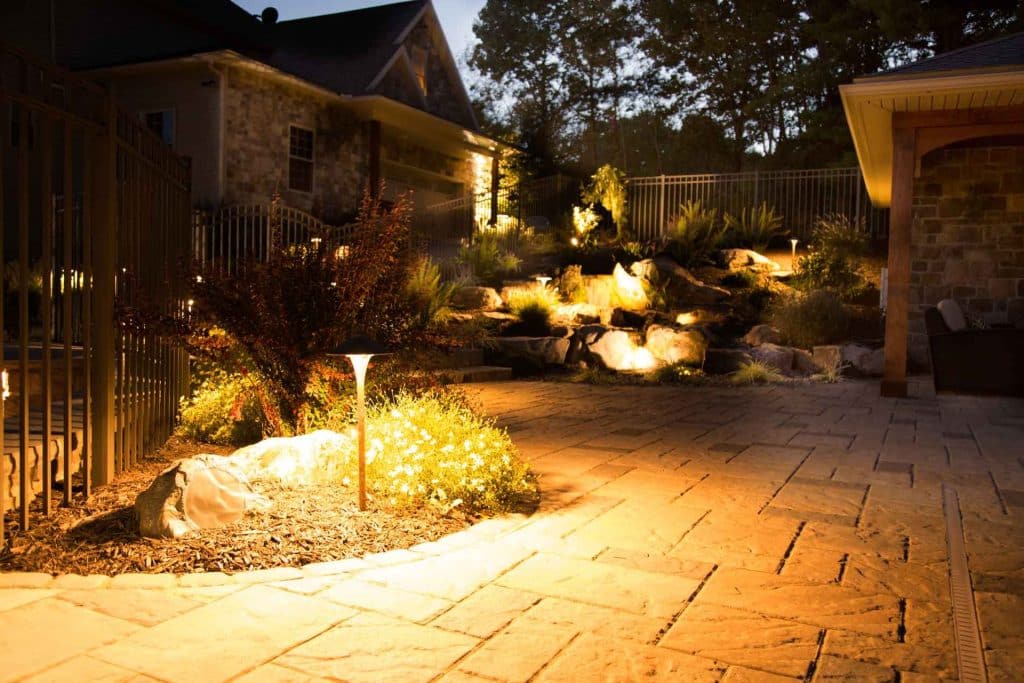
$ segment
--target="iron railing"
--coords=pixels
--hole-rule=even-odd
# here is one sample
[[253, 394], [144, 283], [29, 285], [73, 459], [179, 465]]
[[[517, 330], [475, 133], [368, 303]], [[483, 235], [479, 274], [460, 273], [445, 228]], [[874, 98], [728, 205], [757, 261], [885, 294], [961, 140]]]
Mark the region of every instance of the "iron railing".
[[18, 529], [28, 529], [31, 504], [38, 494], [40, 512], [49, 514], [55, 484], [61, 485], [64, 504], [71, 504], [76, 490], [89, 497], [93, 485], [104, 484], [169, 435], [180, 397], [187, 388], [188, 369], [186, 353], [144, 328], [121, 329], [117, 309], [145, 304], [164, 314], [180, 309], [185, 288], [175, 277], [177, 260], [188, 254], [190, 169], [132, 116], [119, 111], [107, 91], [14, 49], [0, 45], [0, 258], [7, 276], [0, 284], [0, 316], [4, 329], [3, 371], [12, 393], [0, 406], [4, 435], [0, 466], [0, 547], [4, 544], [8, 510], [15, 510]]
[[[353, 225], [335, 226], [327, 224], [310, 214], [295, 208], [269, 204], [232, 206], [213, 211], [194, 211], [192, 221], [192, 257], [199, 268], [234, 275], [244, 272], [247, 263], [267, 261], [274, 247], [283, 248], [309, 243], [312, 239], [327, 239], [340, 244], [346, 241], [354, 229]], [[280, 243], [275, 245], [273, 233], [276, 211]]]
[[682, 204], [688, 201], [700, 201], [704, 207], [734, 214], [765, 203], [782, 216], [785, 236], [806, 240], [810, 237], [817, 219], [828, 214], [841, 214], [862, 225], [873, 239], [885, 239], [888, 233], [888, 211], [875, 208], [871, 205], [859, 168], [846, 168], [712, 174], [670, 175], [629, 178], [628, 183], [629, 226], [642, 240], [660, 239], [669, 231]]

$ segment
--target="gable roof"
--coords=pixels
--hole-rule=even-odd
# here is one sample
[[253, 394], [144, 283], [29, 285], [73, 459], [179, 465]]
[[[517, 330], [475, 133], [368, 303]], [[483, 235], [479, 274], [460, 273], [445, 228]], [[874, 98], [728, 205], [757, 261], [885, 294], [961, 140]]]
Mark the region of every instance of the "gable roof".
[[395, 55], [401, 38], [409, 26], [421, 16], [428, 4], [428, 0], [414, 0], [333, 14], [280, 22], [271, 28], [275, 48], [267, 63], [340, 94], [365, 94], [373, 80]]
[[1024, 103], [1024, 33], [1017, 33], [994, 40], [942, 54], [893, 70], [855, 79], [853, 83], [839, 86], [847, 120], [869, 195], [876, 206], [888, 206], [891, 200], [893, 152], [893, 122], [896, 115], [938, 112], [958, 112], [964, 116], [975, 110], [995, 110], [1019, 107]]
[[957, 49], [886, 71], [862, 77], [866, 79], [894, 76], [928, 75], [943, 72], [994, 68], [1024, 65], [1024, 32], [1019, 32], [977, 44]]
[[269, 54], [271, 47], [265, 26], [250, 14], [229, 0], [135, 0], [129, 3], [122, 0], [55, 0], [54, 23], [58, 62], [75, 70], [91, 69], [146, 62], [224, 49], [229, 49], [257, 58]]

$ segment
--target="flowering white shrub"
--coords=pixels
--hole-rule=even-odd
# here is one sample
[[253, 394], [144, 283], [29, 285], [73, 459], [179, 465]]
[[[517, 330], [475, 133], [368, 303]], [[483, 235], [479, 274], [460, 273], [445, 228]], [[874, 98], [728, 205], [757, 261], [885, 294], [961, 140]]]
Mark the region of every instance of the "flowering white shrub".
[[374, 494], [396, 505], [429, 503], [447, 509], [459, 506], [474, 510], [497, 512], [509, 510], [524, 496], [534, 492], [527, 465], [520, 460], [518, 452], [507, 433], [456, 400], [432, 394], [416, 397], [403, 393], [388, 402], [369, 408], [367, 422], [368, 486]]

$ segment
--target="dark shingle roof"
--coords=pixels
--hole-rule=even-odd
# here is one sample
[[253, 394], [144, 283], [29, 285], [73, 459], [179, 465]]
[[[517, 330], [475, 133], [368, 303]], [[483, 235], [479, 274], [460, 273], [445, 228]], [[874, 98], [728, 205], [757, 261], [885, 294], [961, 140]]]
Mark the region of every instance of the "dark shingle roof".
[[428, 0], [415, 0], [346, 12], [282, 22], [270, 28], [275, 49], [267, 62], [273, 66], [338, 93], [355, 95], [365, 93], [370, 83], [396, 51], [395, 41], [423, 8]]
[[267, 27], [229, 0], [58, 0], [55, 4], [55, 24], [59, 62], [73, 69], [88, 69], [152, 61], [215, 50], [230, 49], [252, 56], [269, 54]]
[[1012, 34], [974, 45], [947, 52], [900, 67], [868, 76], [873, 77], [901, 75], [913, 75], [962, 70], [970, 70], [1024, 65], [1024, 32]]

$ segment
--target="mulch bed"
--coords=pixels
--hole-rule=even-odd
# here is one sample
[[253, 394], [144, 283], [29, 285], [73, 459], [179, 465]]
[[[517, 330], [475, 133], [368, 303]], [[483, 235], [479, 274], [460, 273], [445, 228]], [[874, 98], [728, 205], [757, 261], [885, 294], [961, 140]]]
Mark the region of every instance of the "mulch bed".
[[190, 442], [174, 437], [154, 455], [118, 477], [114, 483], [96, 490], [87, 502], [76, 502], [71, 508], [60, 508], [60, 492], [55, 493], [53, 511], [48, 518], [34, 511], [28, 532], [18, 532], [14, 514], [8, 514], [9, 547], [0, 551], [0, 570], [86, 574], [228, 572], [280, 567], [300, 567], [308, 563], [359, 557], [365, 554], [405, 548], [440, 538], [469, 526], [475, 519], [457, 511], [444, 515], [431, 508], [395, 509], [371, 500], [365, 513], [358, 510], [355, 490], [335, 485], [313, 486], [289, 489], [255, 483], [255, 488], [273, 501], [269, 509], [251, 512], [240, 521], [223, 527], [199, 531], [179, 539], [149, 539], [138, 535], [133, 509], [134, 500], [171, 461], [201, 453], [229, 454], [233, 449]]

